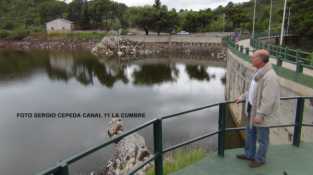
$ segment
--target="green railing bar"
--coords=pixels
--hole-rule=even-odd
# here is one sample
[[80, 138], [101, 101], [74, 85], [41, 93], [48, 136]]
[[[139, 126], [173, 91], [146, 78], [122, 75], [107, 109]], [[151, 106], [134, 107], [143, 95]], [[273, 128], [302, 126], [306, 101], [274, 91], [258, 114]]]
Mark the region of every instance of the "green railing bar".
[[152, 120], [147, 122], [143, 124], [138, 127], [128, 131], [129, 132], [124, 133], [119, 136], [112, 139], [103, 144], [101, 144], [97, 146], [91, 148], [84, 152], [77, 155], [75, 155], [68, 159], [64, 160], [64, 162], [66, 162], [70, 164], [80, 159], [85, 156], [94, 152], [108, 145], [119, 141], [125, 137], [152, 124], [159, 119], [154, 119]]
[[218, 129], [219, 133], [218, 134], [218, 155], [222, 157], [224, 157], [224, 146], [225, 148], [224, 142], [225, 136], [226, 120], [226, 104], [220, 104], [219, 107], [219, 112]]
[[[298, 58], [298, 62], [296, 58], [291, 57], [294, 59], [288, 58], [287, 60], [282, 58], [281, 56], [276, 56], [278, 55], [280, 54], [271, 54], [275, 56], [277, 60], [277, 65], [273, 64], [273, 67], [277, 74], [285, 78], [299, 83], [311, 88], [313, 88], [313, 76], [303, 74], [303, 69], [305, 68], [312, 69], [313, 71], [313, 60], [312, 62], [308, 60], [300, 58]], [[223, 42], [227, 44], [229, 49], [235, 54], [244, 60], [248, 62], [250, 62], [249, 55], [245, 53], [241, 53], [239, 50], [234, 47], [233, 48], [234, 42], [229, 38], [231, 37], [223, 37]], [[283, 61], [291, 63], [295, 65], [296, 67], [296, 71], [282, 67], [281, 64], [282, 66]], [[252, 46], [255, 40], [251, 40]]]
[[182, 143], [171, 146], [163, 150], [163, 154], [176, 149], [184, 146], [198, 141], [201, 140], [205, 139], [205, 138], [213, 136], [218, 134], [219, 132], [220, 131], [215, 131], [215, 132], [207, 134], [202, 135], [192, 139], [182, 142]]
[[302, 126], [309, 127], [313, 127], [313, 124], [302, 124]]
[[[220, 102], [221, 103], [216, 103], [209, 105], [193, 109], [184, 111], [182, 112], [177, 113], [169, 115], [162, 117], [160, 118], [163, 120], [171, 118], [177, 116], [185, 114], [194, 112], [209, 108], [220, 105], [222, 103]], [[224, 103], [228, 104], [231, 103], [236, 102], [233, 100], [231, 101], [225, 101]]]
[[296, 110], [295, 125], [294, 130], [293, 145], [297, 146], [298, 147], [299, 147], [301, 138], [301, 130], [303, 119], [304, 103], [304, 99], [300, 98], [298, 99], [297, 100], [297, 106]]
[[[238, 128], [225, 128], [224, 122], [222, 120], [225, 120], [225, 114], [226, 104], [234, 103], [236, 101], [232, 101], [227, 101], [206, 106], [186, 111], [172, 115], [170, 115], [152, 120], [143, 124], [138, 127], [131, 130], [117, 137], [112, 139], [105, 143], [98, 146], [93, 147], [82, 153], [75, 155], [68, 159], [66, 159], [57, 164], [57, 166], [53, 167], [41, 172], [38, 174], [42, 174], [69, 175], [69, 164], [70, 164], [98, 150], [110, 144], [118, 141], [131, 134], [152, 124], [153, 124], [155, 154], [141, 165], [131, 172], [134, 173], [153, 160], [155, 161], [155, 169], [156, 175], [163, 175], [163, 154], [167, 152], [189, 144], [203, 139], [217, 134], [224, 135], [226, 131], [235, 131], [244, 130], [244, 127]], [[175, 116], [184, 114], [208, 108], [209, 107], [217, 106], [218, 104], [220, 108], [219, 117], [222, 118], [219, 123], [219, 130], [215, 132], [208, 134], [203, 135], [176, 145], [163, 149], [162, 124], [162, 120], [170, 118]], [[298, 100], [296, 124], [274, 125], [268, 127], [272, 128], [285, 127], [289, 127], [294, 126], [297, 133], [301, 135], [301, 126], [306, 126], [313, 127], [313, 124], [302, 124], [303, 112], [303, 105], [305, 99], [313, 99], [313, 96], [295, 96], [293, 97], [282, 97], [281, 100], [285, 100], [296, 99]], [[224, 150], [221, 149], [224, 148], [223, 143], [224, 136], [219, 137], [219, 148], [220, 150], [219, 155], [223, 156]]]
[[[290, 62], [294, 64], [297, 64], [298, 69], [297, 69], [300, 74], [303, 70], [303, 66], [301, 65], [310, 65], [310, 63], [311, 59], [307, 58], [309, 57], [311, 53], [307, 52], [297, 49], [291, 49], [289, 48], [276, 45], [268, 44], [265, 43], [265, 44], [258, 40], [259, 39], [266, 38], [268, 37], [259, 37], [263, 35], [259, 35], [254, 38], [251, 38], [250, 41], [251, 45], [256, 48], [258, 49], [263, 48], [267, 48], [271, 53], [274, 56], [278, 59], [278, 66], [281, 66], [281, 58], [284, 58], [284, 61]], [[296, 60], [301, 60], [305, 62], [303, 63], [298, 63], [297, 61], [289, 60], [292, 58], [296, 58]], [[313, 67], [306, 67], [309, 69], [313, 69]]]
[[153, 124], [153, 128], [154, 146], [154, 153], [156, 156], [155, 160], [154, 158], [155, 168], [155, 175], [163, 175], [163, 153], [162, 155], [163, 149], [163, 140], [162, 123], [162, 119], [157, 119]]

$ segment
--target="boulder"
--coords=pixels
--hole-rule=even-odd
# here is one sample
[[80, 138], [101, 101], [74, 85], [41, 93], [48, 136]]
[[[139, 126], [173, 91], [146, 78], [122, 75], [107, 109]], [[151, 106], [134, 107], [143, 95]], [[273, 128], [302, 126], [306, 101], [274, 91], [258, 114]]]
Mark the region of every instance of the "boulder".
[[121, 57], [128, 56], [133, 56], [137, 54], [137, 50], [142, 49], [143, 45], [138, 43], [138, 42], [125, 39], [117, 37], [104, 37], [101, 42], [96, 45], [92, 50], [92, 52], [93, 54], [101, 57], [102, 56], [117, 56]]
[[[103, 175], [124, 175], [128, 174], [136, 167], [140, 165], [145, 161], [150, 158], [151, 154], [147, 146], [143, 137], [137, 133], [133, 133], [117, 142], [114, 148], [114, 158], [107, 163], [103, 171]], [[107, 133], [109, 137], [115, 137], [123, 133], [124, 127], [123, 121], [119, 118], [111, 120]], [[152, 165], [148, 164], [135, 174], [137, 175], [145, 175], [146, 170]]]

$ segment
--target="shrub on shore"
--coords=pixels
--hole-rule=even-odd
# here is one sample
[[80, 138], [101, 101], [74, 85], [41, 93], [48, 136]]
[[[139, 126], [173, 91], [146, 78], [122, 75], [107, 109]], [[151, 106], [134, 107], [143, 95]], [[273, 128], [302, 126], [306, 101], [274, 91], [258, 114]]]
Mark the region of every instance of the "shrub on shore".
[[[206, 156], [206, 152], [204, 149], [200, 148], [195, 148], [197, 149], [189, 150], [180, 150], [176, 151], [171, 155], [164, 159], [164, 175], [167, 175], [177, 171], [202, 159]], [[147, 171], [147, 175], [154, 175], [154, 168], [153, 166]]]
[[26, 29], [20, 28], [19, 29], [13, 30], [0, 30], [0, 39], [15, 40], [21, 40], [28, 36], [30, 33], [30, 31]]
[[71, 40], [85, 41], [92, 40], [96, 40], [100, 41], [103, 37], [107, 35], [107, 33], [105, 32], [87, 31], [76, 31], [74, 32], [52, 32], [47, 34], [47, 37], [52, 40], [56, 40], [60, 39]]

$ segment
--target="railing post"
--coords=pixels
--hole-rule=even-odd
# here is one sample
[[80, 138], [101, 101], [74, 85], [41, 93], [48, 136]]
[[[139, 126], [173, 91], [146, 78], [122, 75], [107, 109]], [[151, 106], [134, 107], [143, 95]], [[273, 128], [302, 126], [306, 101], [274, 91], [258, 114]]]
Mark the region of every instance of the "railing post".
[[296, 72], [298, 73], [302, 73], [303, 71], [303, 66], [302, 65], [303, 61], [301, 60], [300, 59], [299, 52], [300, 51], [296, 50], [296, 65], [297, 63], [296, 68]]
[[58, 171], [54, 174], [57, 175], [69, 175], [69, 168], [67, 163], [63, 164], [60, 165]]
[[154, 154], [157, 155], [154, 161], [155, 165], [155, 175], [163, 175], [163, 156], [162, 154], [163, 150], [163, 146], [162, 129], [162, 121], [161, 119], [157, 119], [153, 124], [154, 143]]
[[278, 66], [282, 66], [283, 62], [283, 56], [281, 47], [279, 45], [279, 54], [276, 54], [277, 61], [276, 64]]
[[240, 52], [243, 53], [244, 53], [243, 50], [244, 48], [241, 44], [240, 48]]
[[246, 49], [245, 47], [246, 53], [249, 57], [249, 55], [250, 50], [248, 46]]
[[283, 58], [277, 57], [277, 63], [276, 61], [277, 66], [281, 67], [283, 62], [282, 59]]
[[302, 98], [298, 98], [297, 101], [295, 121], [294, 132], [293, 141], [293, 145], [299, 147], [301, 138], [301, 131], [303, 118], [304, 104], [304, 99]]
[[296, 72], [299, 73], [303, 73], [303, 64], [302, 66], [303, 62], [302, 60], [298, 60], [297, 63], [296, 68]]
[[284, 59], [287, 60], [288, 60], [288, 48], [286, 46], [284, 49]]
[[225, 103], [221, 103], [219, 106], [219, 112], [218, 129], [219, 130], [218, 137], [218, 155], [222, 157], [224, 157], [224, 144], [226, 121], [226, 116], [225, 118], [226, 110], [226, 105]]

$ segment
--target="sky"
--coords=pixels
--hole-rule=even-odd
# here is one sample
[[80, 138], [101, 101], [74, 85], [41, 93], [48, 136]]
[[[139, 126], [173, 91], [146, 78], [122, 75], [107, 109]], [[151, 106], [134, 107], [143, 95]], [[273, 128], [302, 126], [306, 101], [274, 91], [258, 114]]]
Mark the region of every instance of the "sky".
[[[174, 8], [177, 10], [184, 9], [188, 9], [197, 10], [210, 8], [213, 9], [219, 6], [220, 5], [224, 6], [228, 4], [228, 3], [232, 1], [233, 3], [246, 2], [250, 0], [161, 0], [161, 3], [167, 5], [168, 8], [170, 9]], [[152, 5], [154, 2], [154, 0], [115, 0], [113, 1], [121, 2], [127, 5], [128, 6], [133, 6]]]
[[[233, 3], [246, 2], [250, 0], [161, 0], [161, 3], [167, 5], [168, 8], [170, 9], [174, 8], [177, 10], [184, 9], [188, 9], [197, 10], [210, 8], [213, 9], [219, 6], [220, 5], [224, 6], [228, 4], [228, 3], [232, 1]], [[135, 6], [152, 5], [154, 4], [154, 0], [112, 0], [114, 1], [123, 3], [127, 5], [128, 6]], [[64, 0], [68, 3], [72, 1], [70, 0]]]

